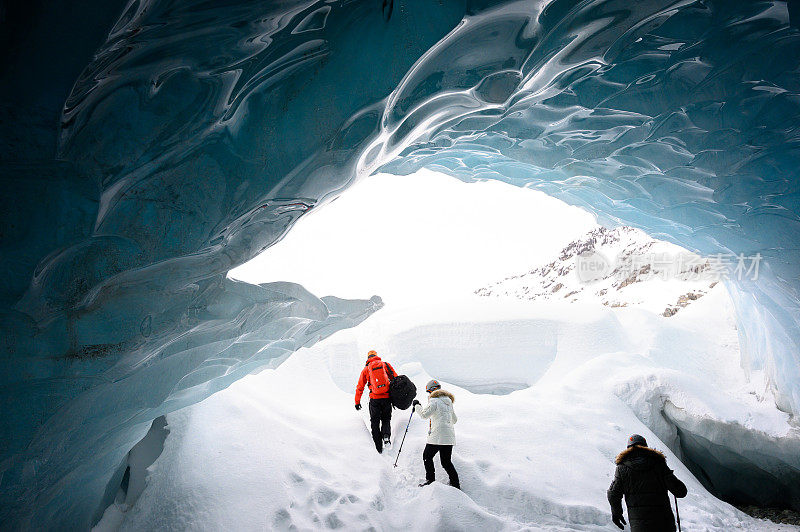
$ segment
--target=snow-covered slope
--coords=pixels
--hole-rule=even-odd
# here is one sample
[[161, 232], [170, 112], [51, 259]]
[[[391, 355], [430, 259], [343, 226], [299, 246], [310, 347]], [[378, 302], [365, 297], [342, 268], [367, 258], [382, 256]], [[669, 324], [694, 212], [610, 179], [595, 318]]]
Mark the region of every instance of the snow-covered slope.
[[528, 300], [564, 300], [570, 302], [598, 302], [611, 307], [637, 306], [669, 316], [708, 293], [727, 271], [720, 258], [705, 258], [670, 243], [651, 238], [641, 230], [629, 227], [607, 228], [599, 227], [567, 245], [551, 262], [522, 274], [511, 276], [475, 291], [480, 296], [507, 296]]
[[[755, 381], [748, 382], [739, 366], [739, 354], [730, 301], [721, 283], [688, 308], [668, 319], [643, 309], [474, 298], [445, 305], [382, 310], [365, 322], [300, 352], [276, 369], [249, 376], [203, 402], [167, 416], [169, 434], [162, 454], [149, 469], [147, 487], [131, 509], [111, 507], [101, 529], [116, 516], [125, 530], [157, 529], [226, 530], [613, 530], [605, 492], [614, 472], [614, 459], [632, 432], [644, 434], [652, 446], [665, 451], [671, 466], [690, 489], [680, 508], [684, 530], [788, 530], [792, 527], [753, 519], [711, 495], [682, 462], [678, 427], [725, 450], [718, 458], [733, 454], [752, 467], [763, 453], [774, 458], [775, 485], [788, 491], [788, 471], [800, 469], [800, 436]], [[353, 410], [353, 389], [367, 349], [375, 348], [400, 371], [409, 375], [420, 389], [429, 377], [439, 378], [456, 397], [455, 407], [459, 417], [454, 462], [460, 474], [463, 492], [438, 482], [424, 489], [415, 486], [423, 476], [421, 456], [428, 424], [413, 417], [397, 468], [392, 467], [410, 411], [395, 411], [393, 420], [394, 448], [384, 456], [376, 454], [360, 415]], [[751, 455], [730, 439], [746, 436]], [[437, 462], [437, 479], [447, 479]]]

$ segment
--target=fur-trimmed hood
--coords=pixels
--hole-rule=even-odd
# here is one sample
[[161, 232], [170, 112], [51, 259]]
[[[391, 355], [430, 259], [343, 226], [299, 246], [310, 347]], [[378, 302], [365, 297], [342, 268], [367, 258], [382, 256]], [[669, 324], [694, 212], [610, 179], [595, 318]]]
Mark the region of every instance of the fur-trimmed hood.
[[660, 451], [647, 447], [635, 445], [622, 451], [616, 458], [615, 463], [619, 465], [624, 463], [624, 465], [637, 469], [649, 468], [656, 463], [662, 462], [666, 464], [666, 458]]
[[435, 445], [455, 445], [456, 441], [455, 434], [454, 425], [457, 421], [457, 417], [454, 409], [454, 396], [446, 390], [439, 389], [430, 393], [428, 403], [426, 406], [419, 404], [415, 405], [415, 410], [421, 418], [429, 420], [429, 426], [427, 443]]
[[432, 398], [443, 397], [447, 397], [452, 401], [450, 402], [454, 403], [455, 399], [453, 395], [449, 392], [445, 390], [441, 389], [438, 389], [431, 393], [430, 396]]

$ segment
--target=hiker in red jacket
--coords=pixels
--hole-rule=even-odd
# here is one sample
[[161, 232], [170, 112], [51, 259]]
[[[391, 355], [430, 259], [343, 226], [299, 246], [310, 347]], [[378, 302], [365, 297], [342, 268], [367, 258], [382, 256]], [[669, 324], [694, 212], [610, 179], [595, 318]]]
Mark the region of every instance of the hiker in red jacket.
[[369, 386], [369, 410], [372, 436], [377, 450], [381, 454], [384, 445], [390, 445], [391, 428], [390, 424], [392, 411], [392, 406], [389, 393], [389, 385], [396, 373], [390, 364], [382, 361], [375, 351], [371, 350], [368, 355], [365, 367], [362, 371], [356, 388], [355, 401], [356, 411], [361, 409], [361, 400], [365, 385]]

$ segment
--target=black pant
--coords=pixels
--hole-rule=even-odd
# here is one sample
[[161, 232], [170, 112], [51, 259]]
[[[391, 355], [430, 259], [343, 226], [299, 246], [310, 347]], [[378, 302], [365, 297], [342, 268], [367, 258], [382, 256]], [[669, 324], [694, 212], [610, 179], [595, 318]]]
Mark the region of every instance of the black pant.
[[371, 398], [369, 401], [369, 410], [372, 436], [377, 450], [380, 454], [383, 448], [383, 438], [390, 438], [391, 434], [391, 423], [392, 405], [389, 398], [375, 399]]
[[458, 475], [453, 465], [451, 460], [453, 445], [444, 445], [426, 444], [423, 454], [423, 460], [426, 472], [426, 480], [431, 482], [435, 480], [435, 472], [433, 459], [437, 453], [440, 453], [440, 460], [443, 467], [448, 474], [451, 486], [460, 487]]

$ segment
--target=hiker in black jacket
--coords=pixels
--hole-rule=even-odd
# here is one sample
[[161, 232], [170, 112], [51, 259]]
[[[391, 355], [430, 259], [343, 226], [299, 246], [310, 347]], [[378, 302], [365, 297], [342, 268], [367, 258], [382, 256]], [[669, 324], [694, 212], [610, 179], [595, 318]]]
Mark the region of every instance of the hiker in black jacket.
[[678, 497], [686, 497], [687, 487], [676, 478], [672, 470], [668, 468], [665, 457], [661, 452], [648, 448], [644, 437], [634, 434], [629, 438], [627, 449], [617, 456], [615, 476], [607, 493], [612, 512], [612, 520], [620, 529], [624, 529], [625, 521], [621, 502], [624, 495], [632, 532], [672, 532], [676, 530], [674, 517], [669, 498], [668, 490]]

